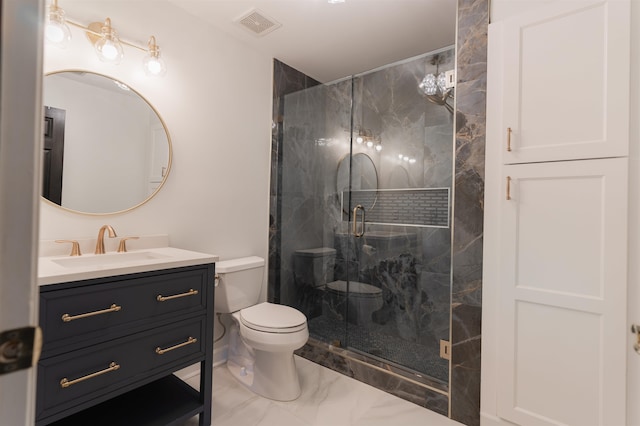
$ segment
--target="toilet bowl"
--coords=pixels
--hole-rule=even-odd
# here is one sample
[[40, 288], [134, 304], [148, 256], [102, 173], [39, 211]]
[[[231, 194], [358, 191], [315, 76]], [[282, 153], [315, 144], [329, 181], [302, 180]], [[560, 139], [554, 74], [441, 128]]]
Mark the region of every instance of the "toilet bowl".
[[372, 314], [383, 306], [382, 290], [370, 284], [354, 281], [347, 282], [343, 280], [337, 280], [327, 284], [326, 289], [326, 299], [324, 305], [327, 310], [334, 314], [338, 313], [343, 316], [347, 316], [347, 321], [353, 324], [360, 325], [366, 327], [372, 324]]
[[232, 375], [241, 383], [254, 392], [267, 398], [280, 401], [288, 401], [296, 399], [302, 393], [293, 355], [293, 351], [301, 347], [307, 342], [309, 336], [306, 316], [299, 311], [287, 306], [264, 302], [258, 303], [265, 260], [255, 257], [216, 262], [217, 279], [215, 298], [215, 307], [217, 312], [230, 313], [233, 323], [229, 331], [229, 346], [227, 366]]

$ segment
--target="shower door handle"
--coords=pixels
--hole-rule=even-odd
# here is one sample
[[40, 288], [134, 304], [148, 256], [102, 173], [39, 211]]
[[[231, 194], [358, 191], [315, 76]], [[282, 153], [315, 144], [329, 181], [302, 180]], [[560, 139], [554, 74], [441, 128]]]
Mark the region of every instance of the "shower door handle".
[[[357, 205], [353, 210], [353, 235], [358, 238], [363, 236], [365, 231], [365, 210], [363, 206], [361, 205]], [[358, 232], [357, 221], [357, 216], [358, 210], [362, 210], [362, 219], [361, 232]]]

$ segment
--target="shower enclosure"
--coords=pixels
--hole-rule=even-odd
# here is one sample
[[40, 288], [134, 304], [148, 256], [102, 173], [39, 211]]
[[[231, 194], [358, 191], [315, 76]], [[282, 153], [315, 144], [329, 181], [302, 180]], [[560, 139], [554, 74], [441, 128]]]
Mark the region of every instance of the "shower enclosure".
[[278, 119], [274, 126], [274, 149], [272, 157], [272, 173], [269, 301], [296, 307], [307, 316], [311, 340], [344, 351], [364, 363], [370, 363], [446, 394], [449, 382], [449, 350], [451, 311], [451, 241], [454, 138], [453, 92], [439, 76], [454, 68], [454, 51], [451, 47], [329, 84], [317, 84], [279, 97]]

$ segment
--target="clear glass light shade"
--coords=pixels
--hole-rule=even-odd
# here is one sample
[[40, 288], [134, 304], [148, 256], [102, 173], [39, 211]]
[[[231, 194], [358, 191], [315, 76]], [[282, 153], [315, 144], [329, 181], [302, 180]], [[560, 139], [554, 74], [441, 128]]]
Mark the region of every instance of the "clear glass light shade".
[[427, 74], [423, 79], [419, 85], [420, 90], [426, 95], [432, 95], [436, 94], [437, 90], [437, 86], [436, 77], [434, 74]]
[[447, 79], [444, 71], [437, 76], [437, 86], [443, 94], [446, 91]]
[[71, 38], [71, 33], [69, 28], [65, 21], [64, 12], [62, 9], [52, 7], [47, 15], [45, 26], [45, 38], [47, 42], [62, 48], [67, 47]]
[[95, 47], [98, 56], [101, 61], [115, 64], [119, 64], [124, 55], [122, 46], [117, 37], [116, 32], [109, 28], [104, 27], [102, 31], [102, 37], [96, 42]]
[[163, 60], [160, 56], [158, 52], [155, 53], [151, 52], [144, 58], [143, 63], [144, 70], [147, 75], [152, 76], [163, 76], [166, 72], [166, 68], [165, 64]]

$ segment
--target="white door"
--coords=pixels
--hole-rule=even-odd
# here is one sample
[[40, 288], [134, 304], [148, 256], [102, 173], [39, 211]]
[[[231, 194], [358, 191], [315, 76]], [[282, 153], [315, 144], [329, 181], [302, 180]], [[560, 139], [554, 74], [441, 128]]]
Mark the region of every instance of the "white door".
[[628, 0], [608, 1], [561, 1], [504, 21], [503, 62], [504, 88], [502, 101], [504, 109], [502, 139], [504, 163], [519, 163], [624, 156], [628, 154], [629, 59], [630, 7]]
[[[1, 13], [0, 56], [0, 233], [2, 237], [0, 241], [0, 332], [37, 325], [37, 288], [36, 283], [37, 231], [40, 182], [40, 158], [42, 135], [42, 109], [40, 96], [42, 75], [42, 32], [43, 0], [0, 0]], [[0, 375], [0, 424], [14, 426], [34, 424], [35, 367]]]
[[627, 215], [627, 158], [576, 161], [540, 163], [503, 166], [504, 195], [501, 207], [500, 297], [499, 354], [502, 373], [498, 388], [498, 416], [520, 425], [625, 425], [626, 354], [628, 337], [626, 321]]
[[640, 363], [640, 354], [633, 349], [634, 339], [630, 332], [630, 324], [640, 324], [640, 185], [640, 2], [633, 0], [631, 9], [632, 23], [631, 47], [632, 51], [631, 80], [631, 97], [632, 101], [630, 115], [631, 128], [630, 137], [630, 191], [629, 200], [630, 204], [629, 215], [630, 221], [629, 234], [630, 238], [629, 251], [629, 297], [628, 304], [629, 310], [627, 331], [629, 332], [627, 344], [628, 348], [628, 365], [627, 424], [635, 426], [640, 425]]

